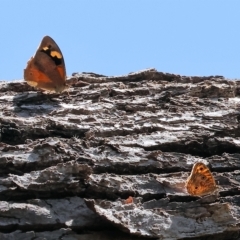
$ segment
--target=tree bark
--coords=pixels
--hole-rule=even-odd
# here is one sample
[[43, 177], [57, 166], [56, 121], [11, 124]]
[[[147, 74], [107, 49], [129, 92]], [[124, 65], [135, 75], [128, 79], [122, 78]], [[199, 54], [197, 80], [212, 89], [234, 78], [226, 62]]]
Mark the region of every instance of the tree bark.
[[[240, 118], [240, 82], [228, 80], [221, 76], [189, 77], [159, 72], [154, 69], [149, 69], [119, 77], [109, 77], [92, 73], [76, 73], [67, 81], [71, 86], [70, 90], [60, 95], [40, 93], [22, 81], [0, 83], [1, 122], [0, 163], [0, 239], [35, 239], [92, 240], [173, 239], [239, 239], [240, 223], [240, 132], [239, 124]], [[209, 166], [217, 183], [218, 193], [201, 197], [190, 196], [186, 191], [185, 183], [195, 162], [203, 162]], [[127, 197], [133, 197], [133, 202], [126, 202]]]

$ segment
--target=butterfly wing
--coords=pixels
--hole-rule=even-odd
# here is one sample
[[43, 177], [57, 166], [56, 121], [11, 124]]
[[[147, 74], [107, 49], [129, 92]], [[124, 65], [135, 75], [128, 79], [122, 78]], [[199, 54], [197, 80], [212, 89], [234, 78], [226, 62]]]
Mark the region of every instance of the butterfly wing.
[[64, 59], [62, 53], [60, 49], [54, 40], [48, 36], [45, 36], [42, 41], [35, 54], [29, 61], [25, 70], [24, 71], [24, 78], [29, 85], [49, 91], [62, 92], [66, 87], [67, 89], [66, 82], [66, 71]]
[[216, 190], [216, 185], [215, 180], [212, 174], [207, 166], [203, 163], [196, 163], [193, 167], [191, 174], [188, 179], [186, 183], [186, 187], [189, 194], [192, 195], [197, 196], [201, 196], [212, 193], [212, 192]]

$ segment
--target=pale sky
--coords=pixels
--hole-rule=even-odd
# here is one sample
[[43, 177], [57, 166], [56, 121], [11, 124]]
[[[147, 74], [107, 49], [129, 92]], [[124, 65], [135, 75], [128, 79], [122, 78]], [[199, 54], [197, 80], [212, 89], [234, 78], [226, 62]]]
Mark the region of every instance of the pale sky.
[[57, 42], [64, 55], [68, 77], [74, 72], [93, 72], [106, 75], [120, 75], [152, 67], [159, 71], [191, 76], [196, 75], [202, 76], [213, 75], [222, 75], [230, 79], [240, 78], [240, 0], [120, 0], [13, 0], [0, 0], [0, 27], [1, 33], [0, 76], [1, 80], [23, 79], [23, 71], [29, 58], [33, 55], [43, 36], [49, 35]]

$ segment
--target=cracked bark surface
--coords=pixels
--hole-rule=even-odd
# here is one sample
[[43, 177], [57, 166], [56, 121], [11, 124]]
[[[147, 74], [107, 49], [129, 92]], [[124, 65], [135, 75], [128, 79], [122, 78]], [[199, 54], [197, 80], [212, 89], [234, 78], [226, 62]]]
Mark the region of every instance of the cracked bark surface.
[[[32, 239], [95, 240], [170, 239], [238, 239], [240, 228], [240, 100], [240, 82], [228, 80], [221, 76], [197, 77], [189, 77], [159, 72], [154, 69], [149, 69], [119, 77], [109, 77], [92, 73], [76, 73], [67, 81], [71, 86], [69, 94], [53, 95], [43, 94], [31, 88], [24, 81], [8, 82], [0, 82], [0, 122], [1, 126], [0, 159], [0, 239]], [[202, 161], [210, 167], [218, 186], [218, 194], [200, 198], [191, 196], [186, 192], [185, 183], [193, 165], [196, 161]], [[124, 199], [133, 196], [133, 203], [125, 204]]]

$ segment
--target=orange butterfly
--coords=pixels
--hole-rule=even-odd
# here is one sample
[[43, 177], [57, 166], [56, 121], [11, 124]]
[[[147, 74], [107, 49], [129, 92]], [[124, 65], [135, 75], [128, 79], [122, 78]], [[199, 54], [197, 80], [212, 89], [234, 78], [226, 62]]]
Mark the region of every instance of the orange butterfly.
[[60, 93], [68, 88], [66, 81], [66, 70], [64, 60], [62, 53], [60, 49], [54, 40], [50, 36], [45, 36], [42, 40], [34, 56], [28, 61], [26, 69], [24, 69], [24, 78], [30, 86], [36, 87], [46, 91]]
[[133, 199], [130, 195], [125, 201], [124, 199], [124, 204], [128, 204], [133, 203]]
[[186, 187], [189, 194], [195, 196], [201, 196], [213, 193], [217, 188], [215, 180], [212, 174], [207, 166], [203, 163], [199, 162], [194, 164], [192, 171], [186, 182]]

